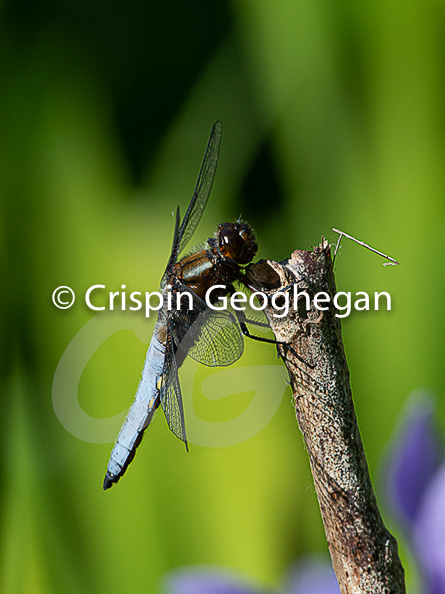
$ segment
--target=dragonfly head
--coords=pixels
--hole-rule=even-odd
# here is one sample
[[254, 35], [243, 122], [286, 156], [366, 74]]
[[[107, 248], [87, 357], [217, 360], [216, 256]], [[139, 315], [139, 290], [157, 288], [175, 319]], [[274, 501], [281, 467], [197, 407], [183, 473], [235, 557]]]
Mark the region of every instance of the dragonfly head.
[[217, 230], [217, 235], [218, 247], [223, 256], [234, 260], [240, 264], [248, 264], [254, 257], [258, 249], [254, 233], [250, 226], [246, 223], [237, 221], [236, 223], [226, 223], [220, 224]]

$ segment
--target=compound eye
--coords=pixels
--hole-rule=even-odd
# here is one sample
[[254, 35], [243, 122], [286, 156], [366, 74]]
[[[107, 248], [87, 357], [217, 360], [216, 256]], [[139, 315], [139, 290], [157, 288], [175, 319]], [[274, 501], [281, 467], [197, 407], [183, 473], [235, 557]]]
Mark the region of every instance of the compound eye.
[[237, 223], [237, 229], [239, 236], [243, 243], [242, 251], [240, 253], [238, 257], [239, 264], [247, 264], [252, 260], [258, 249], [255, 240], [252, 230], [247, 224], [241, 223]]
[[231, 226], [220, 226], [219, 235], [219, 247], [224, 256], [229, 258], [238, 260], [242, 256], [244, 249], [244, 239], [240, 235], [240, 233]]

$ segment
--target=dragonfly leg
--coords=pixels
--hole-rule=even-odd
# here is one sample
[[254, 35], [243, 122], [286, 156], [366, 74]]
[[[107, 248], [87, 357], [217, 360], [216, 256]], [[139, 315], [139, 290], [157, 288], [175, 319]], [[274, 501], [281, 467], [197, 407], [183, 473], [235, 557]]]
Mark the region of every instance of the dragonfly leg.
[[276, 341], [275, 339], [270, 339], [252, 334], [248, 329], [247, 324], [251, 324], [263, 327], [269, 327], [268, 325], [254, 320], [249, 320], [242, 311], [235, 311], [243, 334], [250, 339], [265, 343], [272, 344], [278, 346], [282, 346], [286, 350], [290, 352], [302, 363], [306, 365], [311, 369], [315, 368], [315, 365], [311, 364], [300, 356], [288, 343], [280, 341]]

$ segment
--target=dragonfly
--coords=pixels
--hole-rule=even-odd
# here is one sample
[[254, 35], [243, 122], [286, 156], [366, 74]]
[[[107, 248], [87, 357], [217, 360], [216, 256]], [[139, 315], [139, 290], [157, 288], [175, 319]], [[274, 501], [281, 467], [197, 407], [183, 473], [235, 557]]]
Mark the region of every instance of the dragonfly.
[[107, 490], [122, 477], [132, 460], [147, 428], [151, 422], [157, 409], [161, 406], [170, 430], [188, 447], [184, 417], [182, 394], [178, 377], [178, 369], [187, 356], [202, 364], [212, 367], [230, 365], [240, 358], [243, 352], [243, 335], [262, 341], [276, 343], [272, 340], [252, 335], [246, 324], [251, 322], [259, 326], [269, 327], [261, 322], [247, 320], [243, 312], [236, 312], [237, 318], [228, 310], [214, 310], [205, 303], [206, 292], [212, 287], [210, 303], [215, 304], [220, 297], [234, 292], [234, 281], [243, 281], [244, 266], [250, 263], [257, 252], [258, 248], [253, 230], [247, 223], [240, 221], [220, 224], [214, 237], [208, 239], [204, 248], [184, 257], [179, 258], [191, 239], [201, 219], [208, 200], [213, 183], [220, 151], [222, 132], [221, 122], [217, 121], [212, 128], [193, 194], [182, 221], [179, 206], [176, 211], [172, 248], [161, 283], [163, 298], [168, 295], [187, 294], [192, 307], [185, 303], [178, 309], [167, 307], [168, 299], [164, 298], [147, 352], [141, 377], [134, 400], [112, 450], [102, 489]]

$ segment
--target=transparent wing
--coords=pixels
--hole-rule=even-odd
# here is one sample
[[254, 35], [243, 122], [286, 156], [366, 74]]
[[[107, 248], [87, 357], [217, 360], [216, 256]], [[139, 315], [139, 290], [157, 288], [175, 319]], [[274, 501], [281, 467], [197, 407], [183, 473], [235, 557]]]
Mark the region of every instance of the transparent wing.
[[199, 223], [208, 200], [214, 179], [219, 156], [222, 133], [221, 121], [217, 121], [213, 126], [210, 135], [208, 143], [192, 198], [182, 221], [179, 233], [179, 243], [177, 252], [178, 254], [183, 250], [195, 231]]
[[186, 354], [198, 362], [210, 367], [230, 365], [240, 358], [243, 352], [244, 343], [240, 327], [234, 315], [227, 310], [217, 311], [211, 309], [189, 288], [182, 286], [180, 291], [190, 293], [193, 301], [193, 310], [183, 309], [179, 311], [174, 310], [170, 311], [170, 327], [176, 345]]
[[173, 342], [169, 333], [167, 340], [166, 357], [164, 367], [164, 383], [161, 389], [161, 395], [160, 397], [161, 405], [169, 427], [173, 434], [186, 444], [187, 451], [188, 449], [185, 426], [182, 397], [178, 375], [178, 369], [176, 361]]
[[199, 223], [208, 200], [212, 186], [219, 156], [222, 133], [221, 121], [216, 121], [212, 128], [207, 146], [198, 177], [194, 192], [178, 232], [177, 229], [179, 213], [179, 208], [176, 215], [176, 224], [171, 255], [166, 269], [166, 273], [176, 260], [179, 254], [185, 247], [194, 233]]

